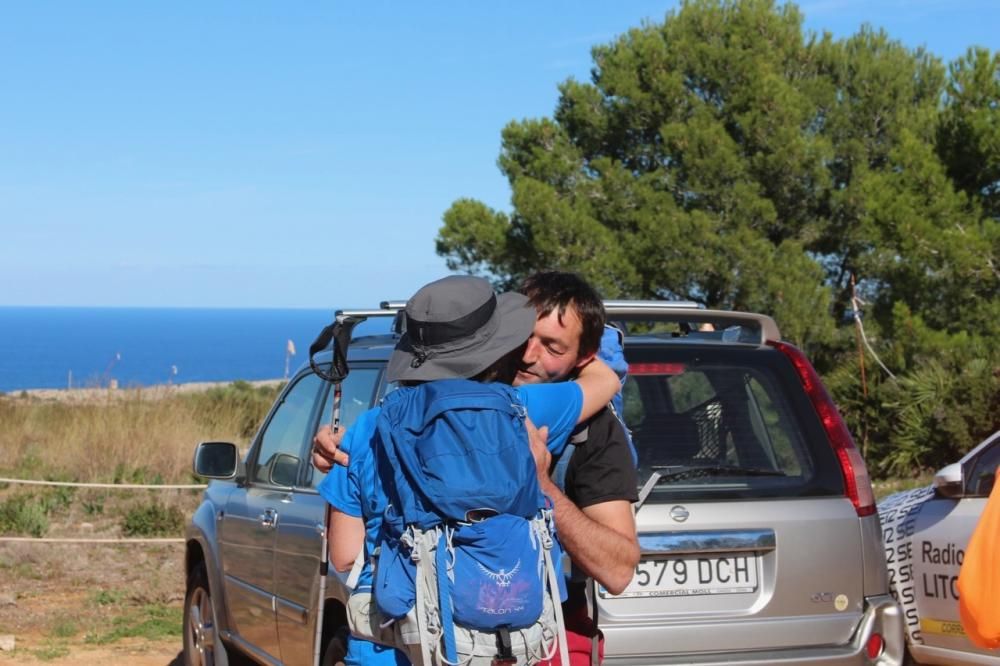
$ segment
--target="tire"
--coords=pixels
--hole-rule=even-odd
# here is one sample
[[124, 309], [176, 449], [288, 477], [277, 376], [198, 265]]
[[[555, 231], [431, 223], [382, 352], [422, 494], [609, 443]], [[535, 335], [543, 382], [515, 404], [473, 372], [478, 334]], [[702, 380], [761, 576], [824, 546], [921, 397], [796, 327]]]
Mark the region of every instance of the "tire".
[[183, 614], [183, 653], [185, 666], [228, 666], [228, 660], [225, 648], [217, 630], [216, 617], [205, 565], [203, 561], [195, 566], [188, 577]]
[[342, 665], [347, 652], [347, 645], [348, 631], [345, 627], [341, 627], [328, 642], [324, 649], [321, 666], [338, 666]]

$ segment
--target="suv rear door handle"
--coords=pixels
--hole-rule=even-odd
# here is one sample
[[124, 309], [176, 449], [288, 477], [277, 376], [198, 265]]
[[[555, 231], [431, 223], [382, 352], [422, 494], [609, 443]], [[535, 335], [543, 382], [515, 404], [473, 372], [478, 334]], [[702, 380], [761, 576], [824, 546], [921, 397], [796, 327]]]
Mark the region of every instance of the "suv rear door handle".
[[277, 527], [278, 519], [278, 514], [276, 510], [268, 508], [259, 517], [262, 527], [273, 529]]

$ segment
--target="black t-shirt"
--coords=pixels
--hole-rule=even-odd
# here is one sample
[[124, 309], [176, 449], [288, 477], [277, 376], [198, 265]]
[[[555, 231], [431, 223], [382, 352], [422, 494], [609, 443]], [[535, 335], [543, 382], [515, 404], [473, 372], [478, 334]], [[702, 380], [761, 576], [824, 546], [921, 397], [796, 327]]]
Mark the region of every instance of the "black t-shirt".
[[637, 473], [625, 432], [620, 422], [608, 407], [589, 420], [586, 441], [576, 445], [568, 464], [565, 481], [565, 494], [580, 509], [603, 502], [616, 500], [637, 501]]
[[[623, 426], [609, 408], [605, 408], [586, 423], [588, 428], [586, 441], [577, 444], [568, 463], [565, 480], [565, 494], [580, 509], [606, 501], [623, 500], [635, 503], [638, 499], [638, 476]], [[574, 574], [568, 585], [568, 599], [563, 605], [568, 629], [589, 636], [584, 625], [576, 626], [586, 614], [585, 577], [574, 568]]]

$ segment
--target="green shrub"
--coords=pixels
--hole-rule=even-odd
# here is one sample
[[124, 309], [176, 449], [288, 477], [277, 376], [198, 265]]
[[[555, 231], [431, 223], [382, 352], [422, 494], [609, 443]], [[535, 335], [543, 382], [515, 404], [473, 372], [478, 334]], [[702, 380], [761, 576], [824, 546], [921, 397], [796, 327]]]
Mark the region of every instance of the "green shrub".
[[234, 418], [241, 437], [249, 438], [256, 432], [267, 412], [280, 391], [280, 387], [255, 387], [245, 381], [237, 381], [227, 386], [211, 388], [199, 394], [193, 394], [187, 398], [194, 404], [197, 417], [207, 425], [212, 425], [222, 418], [229, 420]]
[[55, 638], [69, 638], [75, 636], [79, 630], [77, 624], [73, 619], [66, 617], [58, 617], [50, 629], [50, 635]]
[[116, 605], [122, 602], [125, 597], [124, 591], [116, 590], [100, 590], [92, 595], [91, 599], [94, 604], [105, 606], [110, 605]]
[[104, 513], [105, 503], [107, 499], [107, 494], [102, 493], [92, 498], [84, 499], [81, 502], [82, 507], [86, 515], [91, 516], [96, 516]]
[[141, 466], [129, 469], [126, 465], [119, 463], [115, 468], [112, 482], [116, 484], [164, 484], [163, 475], [158, 472], [154, 472], [143, 466]]
[[110, 643], [125, 638], [142, 638], [148, 640], [157, 640], [182, 636], [183, 622], [182, 609], [165, 606], [161, 604], [144, 605], [140, 610], [131, 609], [128, 614], [116, 617], [111, 621], [111, 629], [105, 633], [90, 633], [85, 638], [85, 643], [101, 645]]
[[154, 537], [179, 536], [182, 532], [185, 521], [184, 513], [177, 506], [167, 506], [155, 500], [149, 504], [137, 506], [129, 509], [123, 519], [122, 525], [123, 535], [133, 537]]
[[12, 534], [42, 537], [47, 532], [49, 525], [48, 514], [43, 503], [38, 501], [33, 494], [20, 494], [7, 498], [0, 506], [0, 534]]

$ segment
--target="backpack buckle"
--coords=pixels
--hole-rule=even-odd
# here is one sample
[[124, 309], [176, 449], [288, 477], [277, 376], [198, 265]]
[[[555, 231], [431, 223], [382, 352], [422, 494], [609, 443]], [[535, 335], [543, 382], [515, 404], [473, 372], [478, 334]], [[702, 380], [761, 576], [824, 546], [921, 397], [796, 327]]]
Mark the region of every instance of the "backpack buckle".
[[500, 627], [496, 635], [497, 653], [491, 661], [491, 666], [509, 666], [517, 663], [516, 657], [512, 651], [512, 646], [509, 631], [507, 627]]

